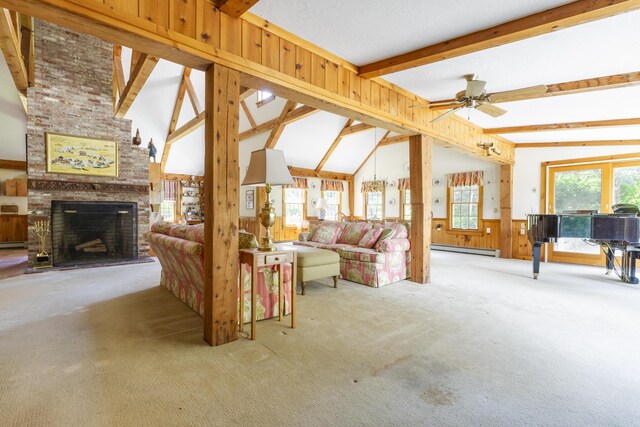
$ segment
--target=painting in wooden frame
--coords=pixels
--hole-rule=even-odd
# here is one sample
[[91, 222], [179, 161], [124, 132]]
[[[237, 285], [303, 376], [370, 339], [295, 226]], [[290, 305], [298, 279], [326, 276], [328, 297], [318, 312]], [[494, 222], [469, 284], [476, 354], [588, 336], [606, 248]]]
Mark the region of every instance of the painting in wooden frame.
[[112, 140], [93, 138], [51, 133], [45, 134], [47, 173], [74, 174], [91, 176], [118, 177], [118, 141]]

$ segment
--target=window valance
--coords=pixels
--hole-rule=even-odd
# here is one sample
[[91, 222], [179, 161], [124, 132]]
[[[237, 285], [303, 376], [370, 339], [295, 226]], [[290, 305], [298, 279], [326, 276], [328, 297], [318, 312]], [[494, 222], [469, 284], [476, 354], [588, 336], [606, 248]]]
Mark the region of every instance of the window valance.
[[293, 177], [293, 179], [294, 183], [290, 185], [285, 185], [284, 188], [293, 188], [304, 189], [308, 189], [308, 180], [307, 178]]
[[410, 178], [402, 178], [398, 179], [398, 189], [399, 191], [410, 190]]
[[447, 175], [447, 184], [449, 187], [478, 185], [480, 186], [484, 185], [484, 171], [470, 171], [472, 172], [467, 172], [451, 174]]
[[173, 201], [177, 200], [178, 186], [178, 181], [162, 181], [162, 200]]
[[321, 183], [321, 191], [332, 191], [343, 192], [344, 190], [344, 186], [342, 181], [330, 180], [322, 180]]
[[369, 192], [380, 192], [386, 187], [387, 183], [386, 181], [380, 180], [373, 180], [371, 181], [365, 181], [362, 183], [361, 190], [362, 193]]

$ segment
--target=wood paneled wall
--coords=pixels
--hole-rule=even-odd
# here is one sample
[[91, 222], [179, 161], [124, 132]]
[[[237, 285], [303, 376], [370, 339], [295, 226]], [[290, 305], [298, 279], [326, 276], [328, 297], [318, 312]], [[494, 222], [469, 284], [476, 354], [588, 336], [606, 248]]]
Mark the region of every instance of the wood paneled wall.
[[[489, 219], [483, 220], [483, 228], [482, 232], [465, 234], [457, 232], [447, 231], [447, 220], [444, 218], [433, 218], [431, 232], [432, 240], [432, 244], [477, 248], [500, 249], [500, 220], [496, 219]], [[491, 232], [487, 235], [486, 228], [490, 228]], [[441, 228], [438, 230], [438, 225]]]
[[28, 224], [27, 215], [2, 215], [0, 219], [0, 242], [4, 243], [13, 242], [24, 242], [28, 240]]
[[[512, 259], [531, 260], [532, 256], [532, 252], [531, 243], [529, 242], [527, 232], [528, 232], [527, 219], [523, 220], [513, 220], [512, 225]], [[524, 230], [524, 234], [521, 234], [521, 230]]]

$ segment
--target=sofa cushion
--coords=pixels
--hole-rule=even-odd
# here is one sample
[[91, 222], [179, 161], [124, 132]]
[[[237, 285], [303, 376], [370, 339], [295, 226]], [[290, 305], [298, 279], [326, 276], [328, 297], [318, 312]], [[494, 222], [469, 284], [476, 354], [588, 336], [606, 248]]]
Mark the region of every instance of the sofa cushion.
[[294, 240], [293, 245], [300, 246], [316, 248], [322, 248], [327, 245], [322, 243], [307, 241], [295, 241]]
[[365, 234], [373, 227], [372, 224], [364, 222], [359, 222], [355, 223], [348, 223], [336, 243], [348, 244], [353, 245], [357, 245]]
[[384, 263], [385, 257], [385, 253], [377, 252], [371, 249], [358, 247], [350, 247], [352, 248], [340, 249], [339, 248], [338, 253], [342, 259], [352, 260], [373, 263]]
[[373, 248], [382, 233], [383, 229], [379, 226], [375, 226], [368, 231], [366, 233], [361, 239], [358, 244], [359, 247], [368, 248]]
[[377, 249], [381, 246], [384, 241], [392, 239], [394, 234], [395, 234], [395, 229], [386, 227], [388, 228], [383, 229], [374, 247]]
[[331, 221], [326, 221], [321, 224], [319, 224], [314, 233], [311, 241], [319, 243], [327, 244], [331, 244], [336, 243], [346, 224], [341, 222]]

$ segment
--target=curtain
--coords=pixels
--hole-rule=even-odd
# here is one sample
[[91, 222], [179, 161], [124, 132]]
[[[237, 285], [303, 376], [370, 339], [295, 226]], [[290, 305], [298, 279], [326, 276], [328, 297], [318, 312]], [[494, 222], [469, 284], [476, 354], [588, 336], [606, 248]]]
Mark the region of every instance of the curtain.
[[484, 185], [484, 171], [471, 171], [473, 172], [468, 172], [451, 174], [447, 175], [447, 184], [449, 187], [479, 185], [478, 186]]
[[334, 191], [343, 192], [344, 190], [343, 182], [341, 181], [329, 180], [322, 180], [321, 183], [321, 191]]
[[304, 189], [308, 189], [308, 179], [306, 178], [293, 177], [294, 183], [295, 184], [282, 186], [285, 188], [293, 188]]
[[410, 178], [402, 178], [398, 179], [398, 189], [399, 191], [410, 190]]
[[178, 186], [178, 181], [162, 181], [162, 199], [165, 200], [173, 201], [177, 200]]
[[377, 192], [382, 191], [383, 188], [387, 185], [386, 181], [378, 180], [374, 181], [366, 181], [362, 182], [361, 191], [362, 193], [369, 192]]

